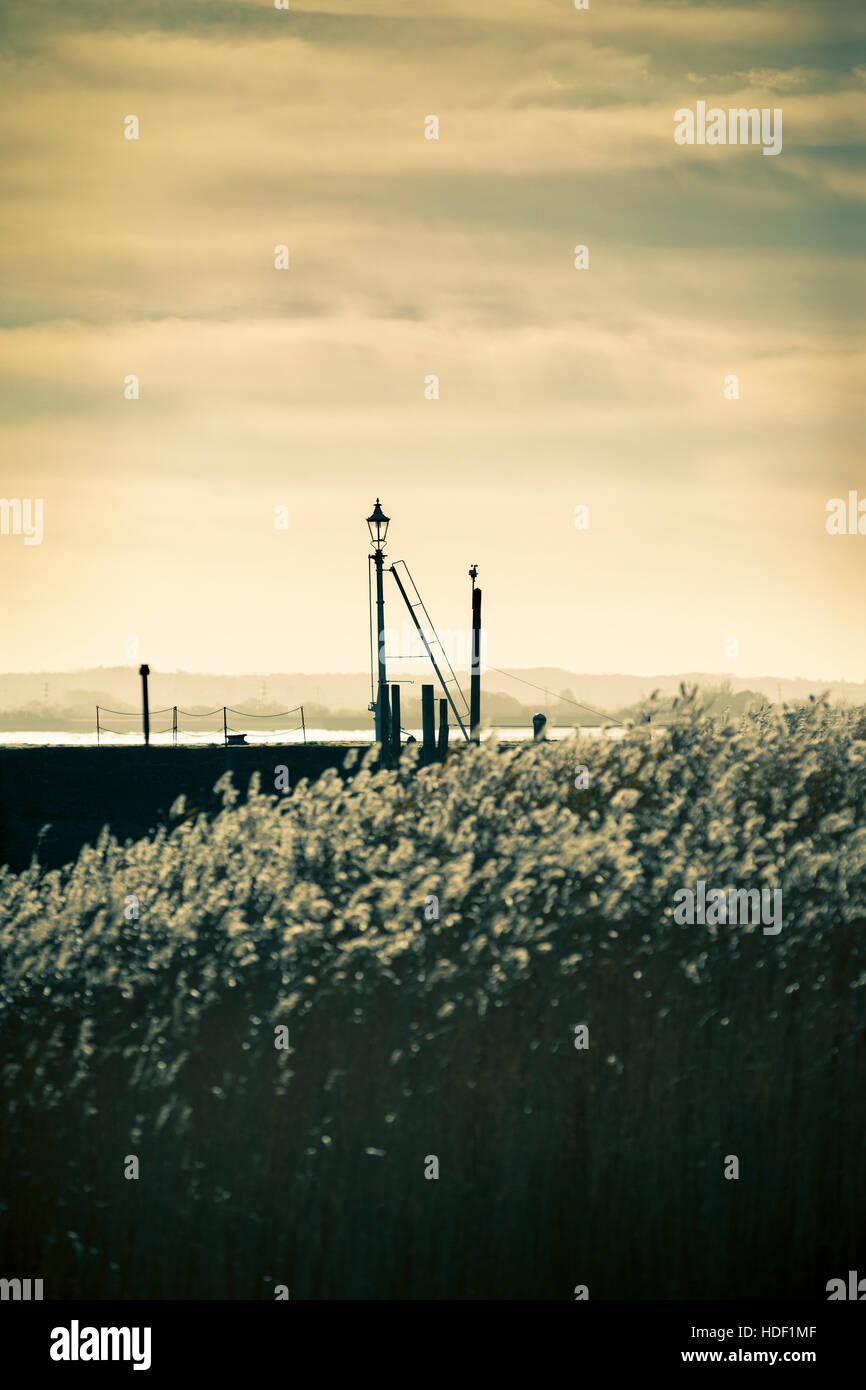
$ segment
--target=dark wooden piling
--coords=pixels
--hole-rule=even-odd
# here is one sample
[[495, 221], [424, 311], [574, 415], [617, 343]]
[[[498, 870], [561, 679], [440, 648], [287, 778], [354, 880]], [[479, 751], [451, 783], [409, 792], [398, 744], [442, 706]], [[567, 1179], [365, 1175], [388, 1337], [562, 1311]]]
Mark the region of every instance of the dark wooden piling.
[[439, 699], [439, 725], [437, 753], [440, 760], [444, 760], [448, 750], [449, 733], [448, 714], [448, 703], [447, 699]]
[[382, 683], [379, 687], [379, 714], [380, 746], [379, 759], [381, 767], [387, 767], [390, 762], [390, 748], [391, 732], [389, 688], [387, 683]]
[[432, 684], [426, 684], [421, 686], [422, 716], [422, 757], [424, 765], [428, 765], [434, 761], [435, 753], [435, 719], [434, 688]]
[[481, 607], [482, 591], [478, 588], [473, 588], [472, 595], [472, 659], [470, 679], [470, 738], [476, 742], [480, 740], [481, 700], [480, 651], [481, 629]]
[[392, 765], [396, 766], [399, 761], [401, 748], [401, 713], [400, 690], [398, 684], [391, 684], [390, 689], [391, 711], [391, 728], [390, 745]]
[[149, 746], [150, 736], [150, 723], [148, 678], [151, 670], [147, 664], [141, 664], [139, 672], [142, 684], [142, 716], [143, 738], [145, 746]]
[[382, 756], [386, 758], [390, 743], [390, 710], [389, 689], [387, 683], [383, 683], [379, 688], [380, 716], [380, 739]]

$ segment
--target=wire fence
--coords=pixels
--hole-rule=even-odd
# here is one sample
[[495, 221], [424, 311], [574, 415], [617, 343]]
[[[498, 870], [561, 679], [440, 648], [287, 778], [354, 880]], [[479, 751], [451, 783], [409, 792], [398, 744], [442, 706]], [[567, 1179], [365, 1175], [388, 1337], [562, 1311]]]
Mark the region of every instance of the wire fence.
[[[175, 706], [149, 711], [149, 737], [170, 738], [174, 747], [180, 742], [188, 744], [222, 742], [227, 745], [247, 743], [246, 734], [271, 735], [301, 735], [301, 742], [306, 743], [304, 708], [302, 704], [294, 709], [271, 713], [252, 713], [225, 706], [208, 711], [188, 711]], [[102, 735], [109, 734], [116, 737], [140, 736], [145, 742], [143, 711], [118, 711], [96, 705], [96, 724], [97, 744], [101, 747]], [[265, 720], [271, 725], [292, 715], [299, 716], [299, 722], [291, 726], [265, 727]], [[111, 725], [104, 720], [104, 715], [111, 716]], [[121, 727], [112, 727], [121, 722]]]

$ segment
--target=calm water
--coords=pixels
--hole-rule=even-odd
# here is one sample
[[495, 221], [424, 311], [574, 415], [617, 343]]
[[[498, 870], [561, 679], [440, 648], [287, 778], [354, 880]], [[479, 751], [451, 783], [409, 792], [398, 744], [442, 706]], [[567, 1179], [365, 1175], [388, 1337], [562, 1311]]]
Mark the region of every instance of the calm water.
[[[0, 732], [0, 746], [66, 746], [97, 747], [97, 733], [37, 730]], [[375, 740], [371, 728], [334, 730], [307, 728], [305, 740], [309, 743], [342, 744], [370, 744]], [[249, 745], [268, 744], [301, 744], [305, 741], [301, 730], [246, 733]], [[185, 746], [219, 745], [224, 742], [222, 733], [209, 732], [200, 734], [178, 733], [177, 743]], [[136, 746], [142, 743], [142, 733], [113, 734], [102, 732], [99, 739], [100, 746]], [[532, 728], [511, 727], [498, 729], [495, 736], [502, 742], [521, 741], [532, 738]], [[568, 738], [578, 732], [570, 728], [550, 728], [547, 736], [554, 739]], [[171, 733], [151, 734], [151, 744], [157, 746], [172, 746]], [[598, 737], [603, 732], [598, 728], [588, 727], [579, 731], [583, 736]], [[611, 737], [621, 737], [623, 730], [615, 727], [604, 731]], [[453, 725], [450, 730], [451, 741], [460, 738], [459, 731]], [[421, 730], [411, 730], [417, 740], [421, 742]]]

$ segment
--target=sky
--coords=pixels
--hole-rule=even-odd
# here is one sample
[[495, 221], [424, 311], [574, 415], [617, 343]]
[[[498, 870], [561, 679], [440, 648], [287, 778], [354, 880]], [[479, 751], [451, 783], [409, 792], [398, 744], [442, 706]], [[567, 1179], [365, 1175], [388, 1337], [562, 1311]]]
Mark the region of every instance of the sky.
[[[547, 0], [332, 0], [278, 11], [271, 0], [4, 1], [0, 15], [0, 83], [5, 170], [0, 218], [0, 495], [43, 502], [42, 543], [0, 534], [0, 670], [56, 670], [122, 663], [133, 649], [157, 671], [357, 671], [368, 665], [367, 516], [377, 495], [391, 518], [387, 559], [407, 561], [434, 621], [447, 635], [470, 624], [468, 565], [478, 563], [490, 664], [506, 668], [553, 665], [581, 672], [712, 671], [865, 680], [866, 534], [828, 534], [828, 502], [866, 494], [863, 447], [866, 14], [859, 3], [714, 4]], [[782, 109], [782, 151], [768, 158], [757, 145], [677, 145], [674, 113], [698, 107]], [[407, 618], [388, 574], [386, 625]], [[575, 246], [588, 247], [588, 268], [575, 269]]]

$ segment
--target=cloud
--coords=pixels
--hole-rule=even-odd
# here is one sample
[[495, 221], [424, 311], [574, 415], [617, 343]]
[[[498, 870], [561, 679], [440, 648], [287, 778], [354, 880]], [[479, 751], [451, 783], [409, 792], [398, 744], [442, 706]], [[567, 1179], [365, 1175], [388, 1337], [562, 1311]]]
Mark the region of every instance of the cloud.
[[[7, 0], [4, 10], [6, 326], [0, 333], [6, 495], [45, 495], [47, 538], [39, 553], [0, 546], [0, 566], [24, 600], [8, 622], [13, 661], [49, 640], [56, 664], [115, 659], [122, 634], [148, 622], [180, 664], [208, 666], [230, 631], [235, 665], [270, 666], [274, 627], [260, 595], [276, 593], [313, 665], [363, 665], [366, 606], [363, 517], [378, 490], [395, 516], [400, 547], [434, 577], [481, 556], [514, 647], [505, 658], [653, 668], [698, 666], [702, 615], [743, 604], [768, 667], [781, 669], [802, 637], [789, 597], [808, 576], [823, 631], [811, 636], [814, 663], [842, 668], [834, 633], [852, 613], [853, 558], [823, 555], [823, 500], [860, 482], [856, 276], [862, 273], [862, 78], [850, 70], [853, 28], [827, 29], [813, 5], [598, 5], [579, 13], [561, 0], [456, 0], [431, 6], [341, 0], [281, 13], [256, 0], [45, 6]], [[769, 161], [753, 148], [679, 149], [672, 140], [674, 110], [704, 97], [731, 105], [784, 106], [784, 154]], [[580, 593], [593, 595], [570, 657], [558, 650]], [[574, 504], [592, 503], [593, 527], [575, 550]], [[311, 576], [335, 623], [324, 636], [309, 600]], [[525, 601], [543, 571], [552, 592], [547, 616]], [[273, 505], [291, 505], [291, 533], [274, 537]], [[275, 244], [290, 246], [291, 270], [274, 270]], [[126, 114], [140, 116], [141, 140], [122, 138]], [[741, 400], [723, 399], [727, 373], [740, 375]], [[123, 379], [139, 375], [141, 400], [124, 401]], [[590, 270], [573, 269], [574, 246], [590, 246]], [[440, 116], [440, 140], [423, 139], [427, 114]], [[424, 379], [440, 376], [440, 400], [424, 400]]]

